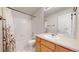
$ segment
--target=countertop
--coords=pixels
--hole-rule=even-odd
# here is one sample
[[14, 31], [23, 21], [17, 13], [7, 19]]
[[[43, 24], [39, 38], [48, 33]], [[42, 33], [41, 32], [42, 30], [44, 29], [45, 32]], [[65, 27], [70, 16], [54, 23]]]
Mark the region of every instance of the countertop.
[[79, 51], [79, 42], [75, 39], [68, 38], [61, 34], [56, 34], [58, 35], [53, 36], [49, 34], [44, 33], [42, 34], [35, 34], [35, 36], [37, 36], [45, 40], [55, 43], [59, 45], [70, 49], [75, 51]]

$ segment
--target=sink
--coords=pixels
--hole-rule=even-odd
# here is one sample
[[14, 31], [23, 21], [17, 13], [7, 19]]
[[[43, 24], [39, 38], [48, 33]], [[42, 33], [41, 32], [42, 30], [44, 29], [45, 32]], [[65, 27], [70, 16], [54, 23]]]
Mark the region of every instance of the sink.
[[56, 34], [51, 34], [52, 36], [56, 36]]
[[55, 34], [43, 34], [44, 37], [54, 39], [60, 39], [62, 37], [60, 37]]

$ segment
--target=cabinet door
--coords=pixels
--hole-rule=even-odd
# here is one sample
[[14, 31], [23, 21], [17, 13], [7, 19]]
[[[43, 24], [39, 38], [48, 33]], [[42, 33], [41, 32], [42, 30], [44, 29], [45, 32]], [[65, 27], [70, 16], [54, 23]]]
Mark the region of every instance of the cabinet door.
[[41, 40], [41, 44], [42, 44], [46, 46], [54, 51], [55, 51], [55, 44], [50, 42], [43, 39]]
[[56, 52], [74, 52], [72, 50], [62, 47], [58, 45], [56, 45]]
[[2, 16], [2, 7], [0, 7], [0, 16]]
[[41, 45], [41, 52], [54, 52], [52, 50], [47, 47], [46, 47], [43, 45]]
[[41, 38], [37, 37], [36, 38], [36, 51], [39, 52], [40, 52], [41, 47], [40, 49], [41, 42], [40, 44], [41, 41]]

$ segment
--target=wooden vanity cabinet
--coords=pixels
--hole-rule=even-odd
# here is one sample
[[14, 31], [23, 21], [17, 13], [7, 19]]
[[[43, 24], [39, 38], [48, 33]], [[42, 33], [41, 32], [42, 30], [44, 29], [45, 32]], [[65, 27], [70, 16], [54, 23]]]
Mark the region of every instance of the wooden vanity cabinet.
[[[43, 45], [49, 49], [54, 52], [55, 50], [55, 44], [50, 42], [43, 39], [41, 39], [41, 45]], [[42, 47], [41, 46], [41, 48], [42, 48]]]
[[56, 45], [56, 52], [71, 52], [73, 51], [69, 49], [58, 45]]
[[39, 52], [52, 52], [52, 50], [43, 45], [41, 45], [41, 51]]
[[39, 49], [41, 49], [40, 45], [41, 47], [41, 38], [37, 37], [36, 38], [36, 51], [38, 52], [42, 51]]
[[36, 37], [36, 51], [39, 52], [75, 52], [73, 50], [63, 47], [52, 42], [46, 40], [39, 37]]

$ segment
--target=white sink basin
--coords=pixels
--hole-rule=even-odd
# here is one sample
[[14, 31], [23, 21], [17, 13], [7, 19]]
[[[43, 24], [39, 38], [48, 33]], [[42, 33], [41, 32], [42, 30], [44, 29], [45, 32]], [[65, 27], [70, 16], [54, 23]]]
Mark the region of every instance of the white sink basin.
[[60, 39], [62, 38], [56, 35], [48, 34], [44, 34], [43, 36], [47, 38], [56, 39]]

